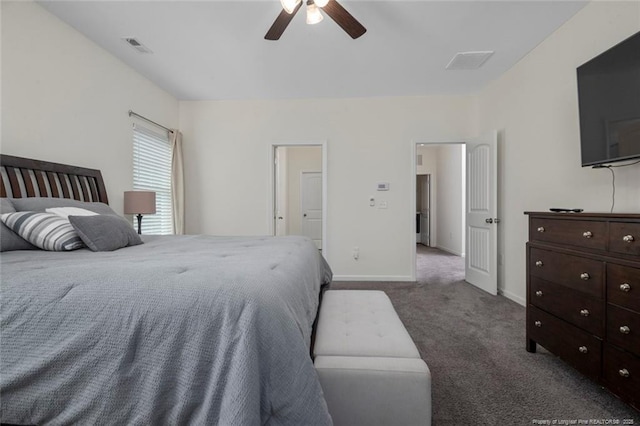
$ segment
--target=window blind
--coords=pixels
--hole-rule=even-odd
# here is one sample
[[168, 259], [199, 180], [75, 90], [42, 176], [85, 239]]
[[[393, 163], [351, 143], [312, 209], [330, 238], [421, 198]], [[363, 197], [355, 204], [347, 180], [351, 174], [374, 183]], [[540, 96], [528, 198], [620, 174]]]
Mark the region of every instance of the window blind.
[[[147, 190], [156, 192], [156, 215], [145, 215], [142, 221], [142, 234], [172, 234], [171, 168], [171, 146], [167, 133], [158, 133], [136, 124], [133, 130], [133, 190]], [[136, 228], [138, 220], [134, 218]]]

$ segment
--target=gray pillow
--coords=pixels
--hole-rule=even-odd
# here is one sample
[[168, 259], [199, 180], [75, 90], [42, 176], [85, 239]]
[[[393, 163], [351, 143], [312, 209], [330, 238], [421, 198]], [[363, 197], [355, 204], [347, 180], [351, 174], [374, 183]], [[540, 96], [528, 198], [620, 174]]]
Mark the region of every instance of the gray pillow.
[[72, 215], [68, 217], [69, 221], [87, 247], [93, 251], [112, 251], [121, 248], [141, 244], [143, 243], [139, 235], [136, 233], [131, 224], [121, 217], [116, 215], [76, 216]]
[[62, 198], [42, 197], [29, 197], [27, 198], [16, 198], [10, 199], [16, 211], [29, 211], [44, 212], [46, 208], [63, 207], [77, 207], [92, 211], [99, 214], [106, 214], [117, 215], [107, 204], [99, 202], [86, 202], [75, 200]]
[[[34, 250], [38, 248], [31, 244], [5, 225], [3, 222], [0, 222], [0, 252], [20, 250]], [[16, 211], [9, 199], [5, 198], [0, 198], [0, 214], [8, 213], [12, 213]]]

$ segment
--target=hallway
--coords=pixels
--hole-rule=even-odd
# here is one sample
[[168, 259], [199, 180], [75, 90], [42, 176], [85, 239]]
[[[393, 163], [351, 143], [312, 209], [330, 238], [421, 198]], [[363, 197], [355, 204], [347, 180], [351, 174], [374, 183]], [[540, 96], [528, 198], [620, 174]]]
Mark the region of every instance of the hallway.
[[465, 265], [464, 258], [446, 252], [439, 249], [425, 246], [421, 244], [416, 244], [416, 281], [420, 284], [445, 285], [465, 280]]

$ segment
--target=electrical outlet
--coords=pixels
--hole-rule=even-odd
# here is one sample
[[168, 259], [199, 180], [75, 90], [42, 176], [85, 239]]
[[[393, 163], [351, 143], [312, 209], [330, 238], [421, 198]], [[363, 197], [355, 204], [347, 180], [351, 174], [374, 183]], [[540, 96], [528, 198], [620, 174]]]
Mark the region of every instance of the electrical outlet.
[[354, 247], [352, 251], [352, 255], [354, 260], [358, 260], [359, 258], [359, 247]]

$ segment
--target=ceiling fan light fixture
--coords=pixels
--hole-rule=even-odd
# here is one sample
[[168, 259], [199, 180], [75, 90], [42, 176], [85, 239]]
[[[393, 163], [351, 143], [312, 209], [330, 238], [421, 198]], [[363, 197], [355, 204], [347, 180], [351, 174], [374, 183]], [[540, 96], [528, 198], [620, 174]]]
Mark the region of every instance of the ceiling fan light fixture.
[[322, 21], [323, 17], [319, 9], [316, 5], [315, 3], [311, 1], [307, 3], [307, 12], [306, 23], [310, 25], [316, 24]]
[[314, 2], [316, 5], [316, 6], [321, 8], [327, 5], [329, 1], [330, 0], [314, 0]]
[[290, 14], [294, 11], [296, 7], [301, 1], [302, 0], [280, 0], [282, 6], [285, 11]]

